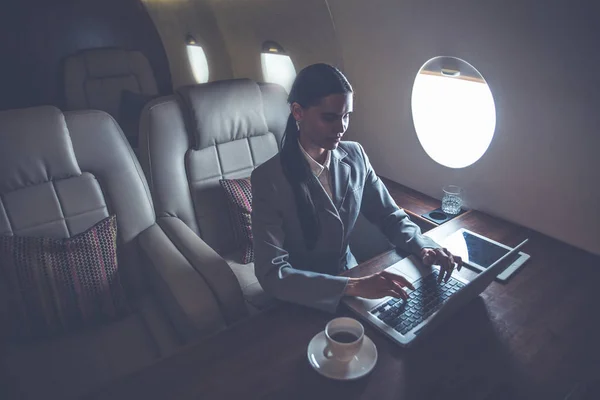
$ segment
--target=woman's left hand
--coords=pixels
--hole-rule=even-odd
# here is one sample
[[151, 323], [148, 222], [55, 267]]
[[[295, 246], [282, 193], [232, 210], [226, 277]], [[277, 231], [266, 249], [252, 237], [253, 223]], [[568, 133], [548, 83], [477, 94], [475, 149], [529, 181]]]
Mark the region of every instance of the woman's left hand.
[[435, 265], [440, 265], [440, 273], [438, 277], [438, 283], [442, 282], [442, 278], [446, 283], [448, 281], [456, 265], [458, 271], [462, 268], [462, 261], [461, 257], [452, 255], [450, 251], [445, 248], [425, 248], [421, 250], [421, 257], [424, 264], [428, 266]]

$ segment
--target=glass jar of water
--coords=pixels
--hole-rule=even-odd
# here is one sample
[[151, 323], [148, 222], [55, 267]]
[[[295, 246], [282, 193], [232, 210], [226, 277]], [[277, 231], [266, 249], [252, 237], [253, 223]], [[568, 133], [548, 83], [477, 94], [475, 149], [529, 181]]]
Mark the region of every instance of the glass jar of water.
[[443, 188], [444, 194], [442, 200], [442, 211], [447, 214], [454, 215], [458, 214], [461, 210], [462, 204], [462, 189], [455, 185], [448, 185]]

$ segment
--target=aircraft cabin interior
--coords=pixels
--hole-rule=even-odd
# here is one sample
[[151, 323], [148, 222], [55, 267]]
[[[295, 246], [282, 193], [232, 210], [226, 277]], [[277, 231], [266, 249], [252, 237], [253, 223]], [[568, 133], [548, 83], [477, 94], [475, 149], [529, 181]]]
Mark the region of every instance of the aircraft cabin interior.
[[600, 400], [600, 301], [600, 101], [599, 4], [593, 1], [239, 0], [30, 0], [4, 3], [0, 21], [0, 399], [193, 399]]

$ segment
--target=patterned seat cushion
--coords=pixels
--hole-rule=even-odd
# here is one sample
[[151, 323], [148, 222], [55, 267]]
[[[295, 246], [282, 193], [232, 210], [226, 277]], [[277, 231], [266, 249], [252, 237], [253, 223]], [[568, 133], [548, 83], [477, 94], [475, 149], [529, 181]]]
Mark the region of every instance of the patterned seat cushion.
[[229, 204], [229, 209], [235, 236], [237, 248], [241, 250], [241, 262], [245, 265], [254, 261], [253, 239], [251, 222], [252, 202], [252, 198], [250, 178], [242, 179], [221, 179], [220, 183], [225, 191]]
[[7, 283], [11, 328], [9, 335], [17, 339], [24, 339], [50, 336], [67, 332], [86, 326], [118, 318], [129, 313], [129, 308], [119, 279], [116, 248], [117, 244], [117, 225], [115, 216], [110, 216], [86, 231], [70, 238], [62, 239], [10, 236], [0, 236], [0, 275]]

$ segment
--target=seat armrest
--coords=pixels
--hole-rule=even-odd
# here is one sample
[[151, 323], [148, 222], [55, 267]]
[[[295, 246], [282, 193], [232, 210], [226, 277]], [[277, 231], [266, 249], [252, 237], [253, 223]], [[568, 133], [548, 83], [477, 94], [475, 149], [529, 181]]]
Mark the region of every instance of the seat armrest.
[[177, 330], [188, 341], [203, 336], [209, 335], [225, 328], [226, 323], [218, 303], [209, 285], [171, 241], [159, 225], [155, 224], [142, 232], [138, 237], [138, 242], [149, 265], [151, 283], [153, 288], [157, 293]]
[[235, 275], [226, 261], [181, 220], [175, 217], [159, 217], [158, 223], [178, 249], [205, 280], [211, 288], [221, 307], [222, 312], [228, 324], [234, 323], [248, 315], [248, 311], [240, 285]]

